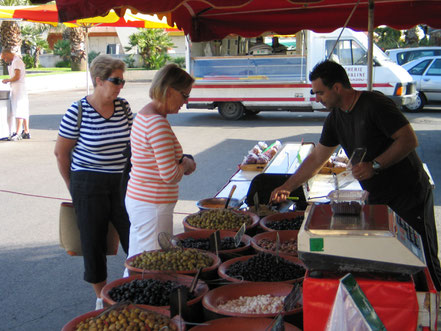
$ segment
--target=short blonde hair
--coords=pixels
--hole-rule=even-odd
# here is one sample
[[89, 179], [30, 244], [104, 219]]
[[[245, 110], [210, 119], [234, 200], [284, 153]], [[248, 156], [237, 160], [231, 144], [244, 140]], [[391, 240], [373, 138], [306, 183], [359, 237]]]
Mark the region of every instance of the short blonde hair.
[[149, 91], [149, 95], [152, 100], [156, 100], [162, 103], [164, 103], [166, 99], [167, 92], [170, 87], [180, 91], [186, 90], [194, 84], [195, 79], [184, 70], [180, 68], [175, 64], [168, 64], [162, 68], [156, 73], [154, 77]]
[[125, 64], [122, 60], [116, 59], [108, 55], [99, 55], [91, 62], [90, 72], [92, 80], [93, 86], [96, 87], [96, 78], [98, 77], [102, 80], [109, 78], [113, 71], [120, 69], [120, 70], [125, 71]]

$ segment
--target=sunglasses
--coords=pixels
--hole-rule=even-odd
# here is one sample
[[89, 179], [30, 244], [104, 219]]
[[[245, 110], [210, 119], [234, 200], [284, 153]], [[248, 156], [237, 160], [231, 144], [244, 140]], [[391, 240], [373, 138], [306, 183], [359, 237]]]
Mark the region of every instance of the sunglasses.
[[187, 100], [189, 99], [190, 95], [185, 93], [181, 91], [180, 92], [181, 94], [184, 99]]
[[125, 81], [126, 80], [116, 77], [111, 77], [107, 78], [107, 81], [109, 81], [115, 85], [123, 85], [124, 87]]

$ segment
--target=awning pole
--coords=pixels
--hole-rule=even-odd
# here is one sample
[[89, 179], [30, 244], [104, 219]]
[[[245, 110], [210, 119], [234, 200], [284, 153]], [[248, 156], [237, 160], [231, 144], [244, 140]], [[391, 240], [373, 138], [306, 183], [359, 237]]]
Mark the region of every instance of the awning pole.
[[89, 48], [88, 31], [88, 27], [85, 27], [86, 35], [85, 42], [86, 60], [86, 80], [87, 94], [88, 96], [90, 92], [89, 83], [89, 74], [90, 76], [89, 69], [89, 64], [88, 60]]
[[372, 91], [373, 87], [373, 41], [374, 19], [374, 0], [369, 0], [368, 15], [368, 56], [367, 60], [368, 70], [367, 85], [367, 89], [368, 91]]

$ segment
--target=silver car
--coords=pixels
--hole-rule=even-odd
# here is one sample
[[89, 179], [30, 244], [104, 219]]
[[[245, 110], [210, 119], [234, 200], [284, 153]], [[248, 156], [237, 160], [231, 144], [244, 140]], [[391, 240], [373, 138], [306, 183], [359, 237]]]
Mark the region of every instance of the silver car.
[[427, 57], [422, 57], [402, 65], [402, 67], [406, 69], [416, 82], [416, 87], [418, 94], [416, 101], [414, 103], [404, 106], [405, 110], [412, 112], [421, 112], [425, 104], [430, 103], [437, 103], [441, 102], [441, 56], [429, 56]]

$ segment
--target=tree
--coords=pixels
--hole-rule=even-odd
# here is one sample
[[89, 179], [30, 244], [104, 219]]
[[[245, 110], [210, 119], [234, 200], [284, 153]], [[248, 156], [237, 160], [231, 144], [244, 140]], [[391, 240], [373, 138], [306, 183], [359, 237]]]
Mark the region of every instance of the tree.
[[165, 65], [169, 57], [167, 53], [168, 49], [174, 46], [170, 38], [163, 29], [141, 29], [138, 33], [133, 34], [129, 36], [129, 46], [125, 48], [128, 51], [137, 48], [138, 52], [142, 58], [145, 68], [150, 69], [158, 69]]
[[73, 28], [68, 28], [69, 32], [69, 36], [71, 48], [71, 55], [70, 57], [71, 61], [71, 65], [72, 71], [77, 71], [86, 70], [86, 57], [85, 42], [87, 35], [86, 29], [79, 27]]
[[23, 43], [24, 53], [30, 55], [33, 60], [33, 67], [36, 68], [39, 66], [39, 57], [43, 50], [48, 49], [49, 47], [47, 40], [43, 37], [50, 27], [44, 24], [33, 23], [23, 26], [21, 29], [21, 34], [23, 39]]
[[375, 33], [377, 34], [377, 40], [376, 42], [377, 46], [384, 50], [392, 48], [396, 48], [400, 47], [400, 45], [401, 31], [388, 27], [380, 27], [375, 29]]

